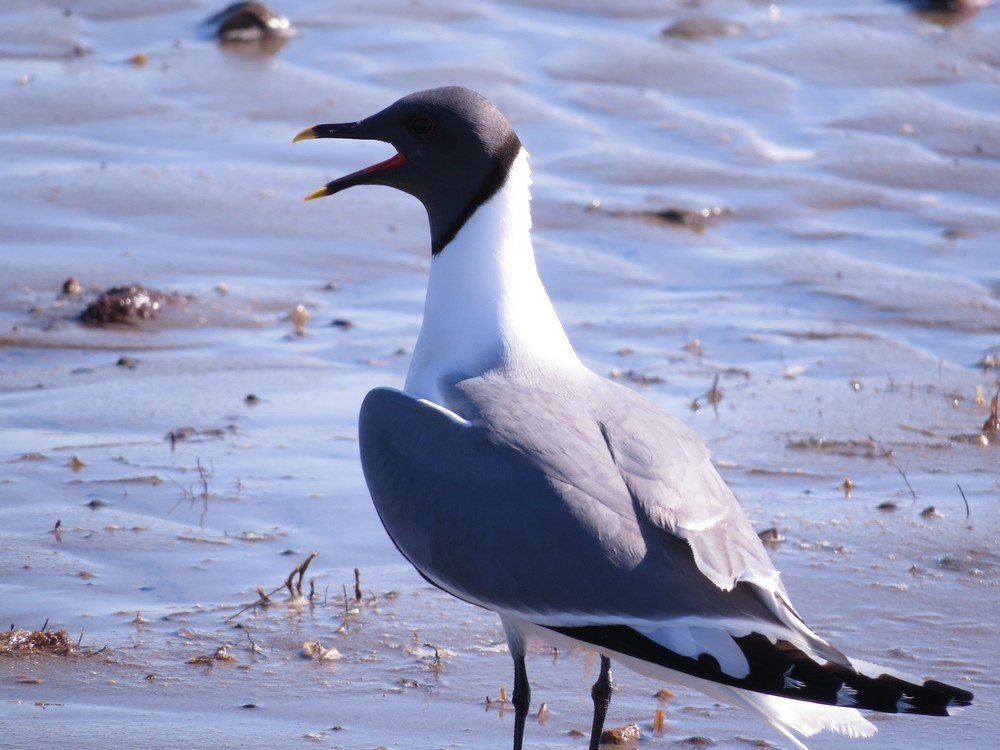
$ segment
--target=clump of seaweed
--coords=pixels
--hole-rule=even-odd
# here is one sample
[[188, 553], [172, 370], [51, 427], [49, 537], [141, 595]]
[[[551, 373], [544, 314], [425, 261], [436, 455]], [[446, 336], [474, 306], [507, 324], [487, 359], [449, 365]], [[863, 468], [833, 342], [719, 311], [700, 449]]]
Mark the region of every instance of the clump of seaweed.
[[52, 630], [46, 622], [40, 630], [33, 630], [17, 629], [12, 626], [10, 630], [0, 633], [0, 656], [22, 656], [30, 654], [43, 654], [55, 656], [66, 656], [72, 653], [74, 645], [65, 629]]
[[122, 325], [139, 325], [149, 320], [157, 318], [165, 307], [183, 304], [191, 299], [175, 293], [168, 293], [145, 287], [139, 284], [135, 284], [125, 287], [112, 287], [103, 293], [86, 307], [80, 316], [81, 322], [93, 326]]

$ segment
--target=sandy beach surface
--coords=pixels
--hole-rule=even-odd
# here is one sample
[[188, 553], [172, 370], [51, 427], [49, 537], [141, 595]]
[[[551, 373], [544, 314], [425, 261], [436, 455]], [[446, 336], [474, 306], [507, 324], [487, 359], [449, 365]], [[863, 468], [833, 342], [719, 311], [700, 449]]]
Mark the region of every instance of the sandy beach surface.
[[[356, 415], [365, 392], [376, 385], [401, 385], [420, 320], [429, 254], [425, 212], [411, 197], [383, 188], [363, 188], [309, 204], [301, 199], [324, 182], [391, 155], [385, 144], [323, 141], [290, 145], [293, 134], [312, 124], [358, 119], [417, 89], [456, 83], [478, 89], [507, 113], [533, 157], [535, 242], [542, 276], [578, 352], [595, 370], [621, 379], [680, 416], [709, 440], [715, 461], [761, 531], [773, 529], [772, 553], [797, 607], [816, 630], [853, 656], [972, 689], [977, 703], [951, 719], [875, 715], [879, 734], [856, 745], [831, 734], [810, 740], [813, 750], [986, 747], [1000, 735], [1000, 439], [981, 439], [1000, 372], [1000, 8], [992, 4], [962, 16], [920, 15], [907, 3], [816, 0], [782, 5], [745, 0], [660, 1], [282, 0], [273, 7], [299, 31], [282, 45], [220, 45], [203, 21], [224, 6], [197, 0], [5, 0], [0, 22], [0, 629], [51, 630], [72, 653], [0, 653], [0, 748], [507, 748], [511, 739], [511, 664], [496, 617], [433, 590], [399, 557], [375, 516], [358, 463]], [[642, 747], [790, 747], [756, 719], [688, 690], [657, 698], [661, 685], [620, 669], [607, 726], [640, 725]], [[528, 658], [535, 698], [527, 745], [561, 750], [586, 747], [596, 657], [538, 647]], [[107, 289], [136, 285], [150, 289], [156, 317], [118, 326], [83, 325], [79, 315]], [[282, 584], [315, 551], [296, 600]], [[650, 726], [658, 708], [666, 713], [662, 732]]]

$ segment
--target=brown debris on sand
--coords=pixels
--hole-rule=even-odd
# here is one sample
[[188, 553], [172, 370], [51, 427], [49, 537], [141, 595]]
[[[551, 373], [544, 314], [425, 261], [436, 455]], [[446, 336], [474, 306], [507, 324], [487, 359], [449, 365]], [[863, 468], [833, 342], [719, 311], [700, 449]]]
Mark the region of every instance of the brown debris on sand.
[[53, 632], [52, 628], [43, 627], [43, 629], [32, 631], [21, 629], [12, 629], [0, 633], [0, 656], [16, 656], [30, 654], [46, 654], [56, 656], [67, 656], [73, 651], [73, 644], [64, 628]]
[[[261, 587], [257, 587], [258, 599], [242, 607], [239, 611], [228, 617], [226, 621], [231, 621], [245, 612], [260, 607], [295, 604], [310, 603], [315, 602], [315, 581], [310, 579], [309, 593], [304, 593], [303, 584], [304, 577], [310, 564], [318, 555], [318, 551], [312, 551], [306, 559], [296, 565], [289, 574], [282, 585], [268, 592]], [[275, 601], [271, 597], [285, 588], [289, 593], [289, 598], [287, 602], [281, 603]], [[360, 572], [356, 572], [356, 586], [359, 586]]]
[[217, 648], [211, 655], [200, 655], [188, 659], [185, 663], [191, 665], [211, 667], [219, 663], [228, 663], [235, 662], [236, 658], [232, 653], [231, 647], [227, 644], [223, 644]]
[[641, 739], [641, 731], [637, 724], [631, 724], [625, 726], [616, 728], [604, 729], [601, 734], [600, 741], [600, 745], [633, 746]]
[[739, 22], [722, 19], [709, 16], [693, 16], [675, 21], [661, 31], [661, 36], [693, 40], [703, 40], [715, 37], [739, 36], [746, 32], [746, 25]]
[[984, 373], [992, 369], [1000, 369], [1000, 351], [996, 352], [989, 352], [983, 355], [977, 363], [978, 367], [982, 368]]
[[721, 219], [733, 215], [733, 210], [718, 205], [698, 208], [671, 207], [655, 210], [623, 210], [611, 212], [614, 217], [640, 217], [655, 223], [683, 228], [698, 234], [702, 234], [711, 226]]
[[1000, 386], [998, 386], [998, 390], [991, 400], [990, 405], [990, 413], [983, 425], [982, 430], [983, 435], [990, 441], [995, 441], [1000, 440], [1000, 415], [998, 415], [998, 400], [1000, 400]]
[[802, 439], [792, 439], [787, 442], [787, 448], [791, 450], [805, 450], [820, 451], [843, 456], [873, 458], [878, 455], [878, 445], [872, 438], [862, 439], [841, 439], [821, 437], [809, 437]]
[[64, 282], [61, 289], [61, 295], [67, 297], [80, 295], [83, 290], [81, 285], [77, 278], [70, 276]]
[[167, 305], [178, 305], [190, 300], [186, 297], [175, 293], [169, 293], [147, 288], [139, 284], [134, 284], [130, 286], [113, 287], [104, 292], [81, 313], [80, 320], [86, 324], [96, 326], [119, 325], [139, 325], [146, 321], [157, 318]]

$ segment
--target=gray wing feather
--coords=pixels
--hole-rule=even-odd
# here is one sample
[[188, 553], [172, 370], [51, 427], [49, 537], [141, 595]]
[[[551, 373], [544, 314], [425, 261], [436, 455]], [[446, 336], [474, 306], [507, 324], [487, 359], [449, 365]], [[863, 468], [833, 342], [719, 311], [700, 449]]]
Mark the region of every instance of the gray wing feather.
[[[678, 419], [628, 388], [587, 372], [583, 377], [564, 382], [562, 392], [534, 383], [529, 385], [490, 375], [462, 382], [457, 387], [470, 401], [455, 400], [503, 442], [529, 446], [550, 474], [569, 478], [592, 497], [587, 503], [610, 508], [687, 541], [700, 571], [721, 589], [729, 590], [741, 579], [767, 586], [777, 585], [777, 572], [735, 497], [715, 470], [704, 442]], [[627, 505], [621, 492], [608, 492], [612, 487], [627, 489]], [[592, 487], [579, 478], [595, 479], [600, 478]], [[567, 434], [575, 438], [571, 443], [561, 438]], [[563, 447], [553, 451], [553, 444]]]
[[752, 581], [763, 586], [777, 586], [777, 574], [758, 537], [735, 498], [710, 461], [708, 450], [698, 436], [672, 415], [657, 409], [627, 389], [608, 382], [619, 390], [614, 402], [619, 410], [627, 411], [606, 423], [608, 448], [639, 508], [650, 523], [687, 541], [701, 572], [720, 588], [731, 589], [739, 580]]
[[751, 567], [758, 578], [777, 577], [763, 549], [735, 501], [710, 464], [705, 446], [682, 424], [635, 393], [596, 376], [560, 382], [558, 386], [519, 382], [495, 374], [458, 382], [447, 394], [447, 406], [464, 420], [392, 389], [376, 389], [367, 396], [360, 417], [360, 445], [365, 475], [382, 521], [398, 548], [430, 581], [469, 601], [544, 621], [548, 613], [576, 613], [580, 622], [600, 622], [623, 617], [652, 621], [695, 613], [707, 617], [749, 617], [775, 622], [774, 606], [758, 590], [736, 583]]
[[492, 442], [487, 432], [470, 424], [462, 424], [439, 409], [389, 389], [376, 389], [367, 395], [361, 410], [359, 436], [363, 469], [379, 516], [397, 547], [427, 579], [464, 599], [490, 608], [540, 612], [548, 610], [583, 611], [579, 602], [601, 602], [600, 585], [592, 575], [576, 581], [580, 566], [607, 567], [599, 530], [614, 522], [602, 510], [586, 520], [576, 519], [549, 478], [515, 447]]

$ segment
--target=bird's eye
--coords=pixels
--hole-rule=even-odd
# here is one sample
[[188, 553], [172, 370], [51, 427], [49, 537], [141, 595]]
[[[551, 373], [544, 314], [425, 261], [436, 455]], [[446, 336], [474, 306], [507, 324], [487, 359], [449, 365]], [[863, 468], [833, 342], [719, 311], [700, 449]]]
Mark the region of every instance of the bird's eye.
[[410, 120], [408, 124], [408, 127], [411, 132], [418, 136], [425, 136], [431, 133], [434, 128], [434, 122], [430, 117], [424, 116], [417, 116]]

